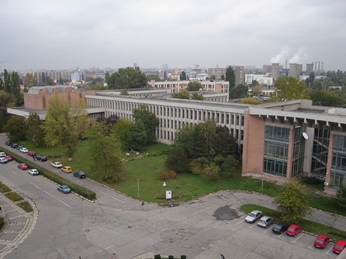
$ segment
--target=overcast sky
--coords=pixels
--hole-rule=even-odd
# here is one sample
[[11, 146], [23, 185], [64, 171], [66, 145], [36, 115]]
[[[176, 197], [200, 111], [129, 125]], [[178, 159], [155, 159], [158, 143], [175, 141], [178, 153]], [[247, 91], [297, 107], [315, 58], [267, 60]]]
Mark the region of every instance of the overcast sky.
[[140, 67], [154, 67], [161, 68], [163, 64], [168, 64], [169, 68], [182, 67], [190, 67], [196, 64], [202, 67], [224, 67], [228, 65], [260, 66], [278, 61], [284, 66], [285, 60], [305, 64], [317, 61], [324, 62], [324, 70], [346, 70], [346, 0], [173, 0], [6, 0], [1, 0], [0, 11], [0, 71], [6, 68], [11, 70], [26, 69], [68, 69], [75, 68], [108, 67], [115, 68], [131, 66], [136, 62]]

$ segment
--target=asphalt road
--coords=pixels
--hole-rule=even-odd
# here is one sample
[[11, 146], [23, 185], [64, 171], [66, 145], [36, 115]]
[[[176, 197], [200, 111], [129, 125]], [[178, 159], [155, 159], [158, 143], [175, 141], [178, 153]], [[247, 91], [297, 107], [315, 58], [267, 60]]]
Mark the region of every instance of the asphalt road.
[[249, 224], [244, 222], [245, 215], [237, 209], [244, 203], [253, 203], [269, 207], [275, 207], [270, 197], [256, 194], [231, 192], [224, 191], [212, 194], [178, 206], [170, 207], [161, 207], [155, 204], [146, 204], [141, 211], [141, 202], [108, 189], [88, 179], [78, 180], [69, 175], [64, 176], [80, 182], [87, 187], [97, 192], [98, 202], [93, 203], [85, 200], [74, 194], [62, 194], [56, 190], [57, 185], [41, 176], [32, 176], [16, 168], [16, 161], [0, 166], [0, 179], [9, 185], [32, 199], [38, 208], [38, 219], [35, 227], [27, 238], [13, 251], [5, 257], [10, 259], [35, 258], [76, 258], [80, 257], [84, 259], [103, 258], [146, 258], [155, 254], [179, 256], [185, 254], [189, 258], [220, 258], [220, 252], [227, 258], [334, 258], [338, 257], [331, 250], [332, 244], [321, 250], [312, 246], [315, 237], [308, 234], [302, 233], [295, 237], [273, 234], [271, 229], [263, 229], [254, 224]]

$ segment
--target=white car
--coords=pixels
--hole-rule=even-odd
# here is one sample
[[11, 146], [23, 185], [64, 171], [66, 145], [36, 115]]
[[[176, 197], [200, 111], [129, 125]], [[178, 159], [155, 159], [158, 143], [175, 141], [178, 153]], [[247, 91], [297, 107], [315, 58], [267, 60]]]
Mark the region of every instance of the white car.
[[4, 157], [0, 157], [0, 163], [4, 164], [8, 162], [9, 161], [5, 158]]
[[53, 162], [51, 165], [56, 168], [61, 168], [63, 165], [59, 162]]
[[262, 212], [257, 210], [253, 211], [250, 213], [248, 215], [245, 219], [245, 221], [249, 223], [253, 223], [257, 220], [262, 216]]
[[21, 149], [20, 147], [20, 152], [27, 153], [28, 151], [28, 149], [24, 147], [22, 147]]
[[28, 173], [32, 175], [38, 175], [39, 173], [37, 169], [31, 169], [27, 171], [29, 172]]
[[0, 152], [0, 157], [5, 157], [6, 155], [6, 153], [4, 152]]

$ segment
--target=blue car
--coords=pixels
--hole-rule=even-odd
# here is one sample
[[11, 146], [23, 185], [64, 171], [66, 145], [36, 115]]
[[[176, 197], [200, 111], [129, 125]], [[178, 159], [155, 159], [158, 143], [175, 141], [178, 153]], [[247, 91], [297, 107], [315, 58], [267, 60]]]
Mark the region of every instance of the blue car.
[[84, 172], [82, 171], [77, 171], [73, 173], [73, 176], [79, 178], [80, 179], [84, 179], [86, 176]]
[[69, 187], [66, 185], [61, 185], [57, 187], [57, 190], [62, 192], [66, 194], [66, 193], [70, 193], [71, 191], [70, 187]]

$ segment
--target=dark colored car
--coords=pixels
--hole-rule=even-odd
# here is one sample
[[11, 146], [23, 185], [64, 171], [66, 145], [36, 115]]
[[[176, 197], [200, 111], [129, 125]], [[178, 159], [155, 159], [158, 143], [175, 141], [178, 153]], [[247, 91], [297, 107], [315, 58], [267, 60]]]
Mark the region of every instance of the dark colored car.
[[11, 143], [10, 147], [11, 146], [13, 148], [17, 149], [18, 145], [15, 143]]
[[10, 141], [6, 141], [5, 144], [5, 145], [10, 146], [11, 146], [12, 143]]
[[278, 234], [282, 234], [283, 233], [288, 229], [288, 225], [284, 223], [277, 223], [277, 225], [276, 223], [272, 229], [273, 232]]
[[36, 159], [42, 162], [47, 161], [47, 157], [42, 155], [39, 155], [35, 157]]
[[77, 171], [73, 173], [73, 176], [79, 178], [79, 179], [83, 179], [87, 177], [86, 176], [84, 172], [82, 171]]
[[34, 151], [29, 151], [28, 150], [27, 155], [32, 156], [36, 156], [36, 152]]
[[325, 248], [326, 245], [330, 242], [330, 238], [328, 236], [324, 235], [318, 235], [314, 242], [314, 246], [317, 248]]
[[287, 235], [295, 237], [298, 234], [302, 231], [302, 228], [300, 226], [293, 224], [291, 225], [290, 225], [286, 232]]

